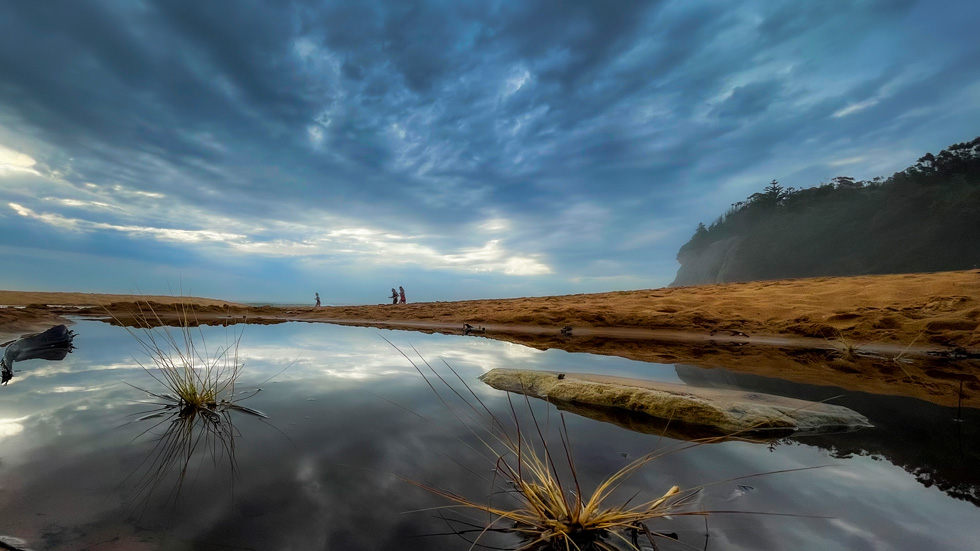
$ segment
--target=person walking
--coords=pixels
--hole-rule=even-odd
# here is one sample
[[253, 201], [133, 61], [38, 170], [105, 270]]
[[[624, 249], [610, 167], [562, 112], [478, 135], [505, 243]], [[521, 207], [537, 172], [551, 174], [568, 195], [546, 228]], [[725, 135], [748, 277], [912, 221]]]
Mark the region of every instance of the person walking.
[[397, 291], [393, 288], [391, 290], [392, 294], [390, 298], [392, 298], [392, 303], [393, 305], [398, 304], [399, 296]]
[[316, 292], [315, 295], [315, 307], [320, 307], [321, 305], [320, 297], [319, 296], [318, 292]]
[[403, 288], [404, 287], [399, 286], [400, 297], [400, 301], [401, 305], [406, 303], [406, 299], [405, 292]]

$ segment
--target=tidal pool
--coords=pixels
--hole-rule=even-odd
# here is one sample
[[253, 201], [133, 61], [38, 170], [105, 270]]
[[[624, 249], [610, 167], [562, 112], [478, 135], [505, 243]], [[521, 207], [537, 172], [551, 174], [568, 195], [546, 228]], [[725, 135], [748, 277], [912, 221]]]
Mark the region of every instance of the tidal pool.
[[[532, 349], [489, 339], [301, 323], [201, 328], [210, 351], [241, 336], [239, 355], [245, 366], [237, 387], [263, 389], [243, 404], [264, 412], [268, 420], [232, 411], [233, 438], [218, 438], [196, 428], [166, 432], [169, 423], [139, 417], [150, 409], [144, 390], [163, 391], [136, 361], [153, 366], [127, 330], [94, 321], [79, 321], [74, 327], [76, 349], [61, 361], [29, 360], [15, 363], [13, 379], [0, 389], [0, 542], [17, 548], [41, 550], [342, 549], [468, 549], [471, 544], [455, 534], [447, 501], [406, 481], [418, 481], [484, 501], [491, 492], [483, 478], [494, 469], [465, 445], [475, 439], [450, 413], [399, 349], [419, 362], [416, 352], [447, 376], [444, 359], [496, 414], [509, 415], [507, 395], [484, 386], [476, 377], [495, 367], [609, 373], [691, 384], [733, 387], [819, 400], [830, 398], [867, 416], [877, 427], [851, 433], [793, 437], [763, 444], [733, 441], [696, 446], [658, 459], [630, 478], [620, 493], [656, 498], [674, 484], [683, 488], [707, 484], [695, 508], [732, 512], [651, 521], [650, 529], [677, 534], [678, 541], [657, 540], [661, 549], [767, 550], [884, 549], [975, 549], [980, 516], [980, 414], [966, 409], [956, 423], [957, 411], [911, 399], [870, 395], [688, 366], [649, 364], [617, 358]], [[583, 492], [636, 457], [678, 442], [567, 413], [563, 414]], [[558, 411], [540, 400], [531, 405], [540, 423], [558, 426]], [[506, 546], [517, 543], [507, 535], [492, 535], [485, 543]], [[523, 397], [513, 398], [517, 410], [527, 412]], [[742, 477], [808, 467], [816, 469]]]

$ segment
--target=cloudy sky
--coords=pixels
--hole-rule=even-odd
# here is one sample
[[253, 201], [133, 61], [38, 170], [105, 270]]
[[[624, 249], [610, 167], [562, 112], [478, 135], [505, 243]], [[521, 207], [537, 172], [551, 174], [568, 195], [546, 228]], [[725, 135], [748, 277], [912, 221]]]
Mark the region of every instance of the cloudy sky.
[[697, 227], [777, 178], [786, 186], [809, 187], [838, 175], [868, 178], [901, 170], [922, 155], [980, 135], [980, 3], [959, 0], [723, 1], [293, 1], [0, 1], [0, 289], [194, 294], [242, 301], [311, 302], [315, 291], [332, 304], [382, 302], [392, 286], [403, 285], [411, 302], [655, 288], [669, 284], [678, 268], [674, 255]]

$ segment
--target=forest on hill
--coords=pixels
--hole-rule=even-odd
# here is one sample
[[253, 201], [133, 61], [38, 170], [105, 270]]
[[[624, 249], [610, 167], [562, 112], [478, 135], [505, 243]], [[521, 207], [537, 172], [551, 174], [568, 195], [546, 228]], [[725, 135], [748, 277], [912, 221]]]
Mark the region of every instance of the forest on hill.
[[761, 191], [734, 205], [709, 226], [700, 223], [692, 238], [680, 250], [677, 257], [681, 265], [673, 285], [679, 285], [803, 277], [942, 271], [980, 267], [980, 136], [972, 141], [952, 145], [938, 154], [927, 153], [912, 166], [885, 179], [879, 177], [865, 182], [841, 175], [820, 186], [802, 189], [784, 188], [775, 179]]

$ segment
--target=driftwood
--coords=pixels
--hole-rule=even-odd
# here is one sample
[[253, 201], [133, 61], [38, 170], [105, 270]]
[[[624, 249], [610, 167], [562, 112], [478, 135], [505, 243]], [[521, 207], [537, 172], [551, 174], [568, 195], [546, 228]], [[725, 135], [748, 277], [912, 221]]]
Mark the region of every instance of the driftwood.
[[61, 361], [74, 349], [73, 340], [75, 333], [63, 325], [57, 325], [39, 334], [22, 338], [7, 346], [0, 361], [0, 372], [2, 372], [2, 384], [6, 384], [13, 376], [13, 362], [31, 359], [42, 359], [52, 361]]
[[615, 409], [628, 414], [653, 417], [720, 435], [746, 435], [771, 431], [781, 432], [850, 430], [872, 426], [866, 417], [843, 406], [800, 400], [754, 392], [696, 387], [685, 385], [601, 375], [506, 369], [494, 369], [480, 377], [483, 382], [497, 389], [524, 394], [563, 404]]

